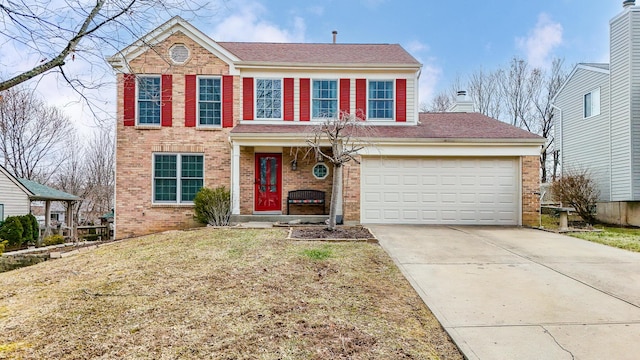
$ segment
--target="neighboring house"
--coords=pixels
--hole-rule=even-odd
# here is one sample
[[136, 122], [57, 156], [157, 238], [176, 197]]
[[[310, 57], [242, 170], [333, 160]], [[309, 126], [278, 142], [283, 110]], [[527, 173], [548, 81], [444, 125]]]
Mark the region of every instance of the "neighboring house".
[[30, 213], [30, 203], [29, 196], [33, 194], [16, 178], [3, 167], [0, 165], [0, 222], [5, 220], [9, 216], [18, 216], [25, 215]]
[[640, 57], [636, 56], [640, 50], [640, 7], [635, 5], [635, 1], [626, 0], [623, 4], [623, 11], [610, 21], [610, 64], [583, 63], [576, 66], [553, 100], [554, 105], [559, 111], [555, 126], [557, 147], [560, 151], [560, 160], [563, 174], [579, 171], [588, 170], [600, 191], [600, 200], [597, 207], [597, 218], [602, 221], [640, 226], [640, 149], [640, 76]]
[[[311, 189], [326, 191], [326, 200], [331, 199], [332, 167], [304, 154], [308, 148], [305, 141], [314, 125], [341, 110], [360, 115], [373, 130], [360, 157], [361, 164], [349, 163], [344, 169], [342, 206], [339, 210], [346, 223], [537, 225], [539, 220], [539, 150], [545, 139], [477, 113], [418, 113], [418, 81], [422, 65], [398, 44], [320, 44], [216, 42], [177, 16], [110, 58], [109, 62], [118, 73], [115, 236], [121, 238], [171, 229], [195, 226], [192, 199], [201, 186], [231, 188], [233, 216], [286, 214], [286, 197], [290, 190]], [[322, 206], [294, 206], [290, 212], [297, 214], [322, 213]]]

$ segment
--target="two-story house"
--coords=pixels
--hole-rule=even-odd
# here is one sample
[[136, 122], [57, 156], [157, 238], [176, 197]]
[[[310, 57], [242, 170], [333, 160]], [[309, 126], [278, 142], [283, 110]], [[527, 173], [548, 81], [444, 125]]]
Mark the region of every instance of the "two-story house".
[[553, 101], [554, 105], [559, 111], [555, 125], [555, 137], [560, 154], [560, 160], [563, 174], [587, 170], [601, 192], [597, 208], [597, 218], [602, 221], [640, 226], [640, 59], [637, 55], [640, 51], [640, 6], [635, 6], [635, 1], [627, 0], [623, 2], [623, 11], [610, 21], [610, 63], [580, 63], [574, 68]]
[[[192, 199], [201, 187], [225, 186], [231, 189], [233, 215], [287, 214], [286, 194], [291, 190], [312, 189], [325, 191], [329, 200], [332, 189], [332, 166], [311, 156], [305, 156], [309, 134], [315, 125], [340, 111], [358, 114], [366, 125], [375, 129], [360, 156], [360, 165], [352, 161], [344, 170], [341, 212], [348, 223], [488, 224], [517, 225], [538, 223], [539, 149], [544, 140], [535, 135], [479, 114], [470, 112], [418, 113], [418, 86], [421, 64], [398, 44], [278, 43], [216, 42], [177, 16], [109, 59], [118, 74], [116, 185], [115, 224], [118, 238], [178, 228], [194, 227]], [[322, 213], [322, 207], [302, 206], [290, 209], [297, 214]]]

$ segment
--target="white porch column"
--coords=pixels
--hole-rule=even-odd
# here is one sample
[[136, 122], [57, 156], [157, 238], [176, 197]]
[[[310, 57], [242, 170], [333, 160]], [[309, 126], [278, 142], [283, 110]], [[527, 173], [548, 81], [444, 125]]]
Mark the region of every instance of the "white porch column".
[[240, 146], [234, 143], [233, 142], [232, 148], [231, 171], [231, 189], [232, 211], [233, 215], [240, 215]]

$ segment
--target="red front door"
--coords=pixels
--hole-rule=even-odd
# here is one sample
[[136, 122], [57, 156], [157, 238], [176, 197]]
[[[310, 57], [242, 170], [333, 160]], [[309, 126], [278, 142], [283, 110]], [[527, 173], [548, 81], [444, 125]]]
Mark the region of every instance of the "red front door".
[[255, 211], [281, 211], [281, 197], [282, 189], [281, 173], [282, 154], [255, 154]]

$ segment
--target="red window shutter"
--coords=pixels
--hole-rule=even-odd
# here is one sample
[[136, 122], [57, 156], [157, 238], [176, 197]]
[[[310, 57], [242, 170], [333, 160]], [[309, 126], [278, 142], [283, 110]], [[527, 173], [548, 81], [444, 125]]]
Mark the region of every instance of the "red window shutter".
[[343, 112], [350, 113], [350, 79], [340, 79], [340, 111]]
[[310, 78], [300, 79], [300, 121], [309, 121], [310, 119]]
[[356, 116], [364, 120], [366, 119], [367, 109], [367, 93], [366, 79], [356, 79]]
[[136, 108], [135, 104], [136, 98], [136, 82], [134, 74], [123, 74], [123, 99], [124, 103], [123, 110], [123, 126], [135, 126], [135, 114]]
[[196, 85], [197, 79], [196, 75], [185, 75], [185, 127], [194, 127], [196, 126], [197, 90], [196, 92], [197, 86]]
[[406, 93], [406, 79], [397, 79], [396, 82], [396, 122], [402, 122], [406, 121], [406, 112], [407, 108]]
[[233, 86], [234, 78], [232, 75], [223, 75], [222, 78], [222, 127], [233, 127], [233, 121], [234, 117], [233, 110], [233, 92], [234, 84]]
[[243, 80], [243, 120], [253, 120], [254, 114], [254, 79], [251, 77], [244, 77]]
[[161, 100], [161, 126], [172, 127], [172, 75], [161, 75], [161, 85], [162, 89]]
[[294, 78], [284, 78], [283, 83], [283, 120], [290, 121], [294, 120]]

